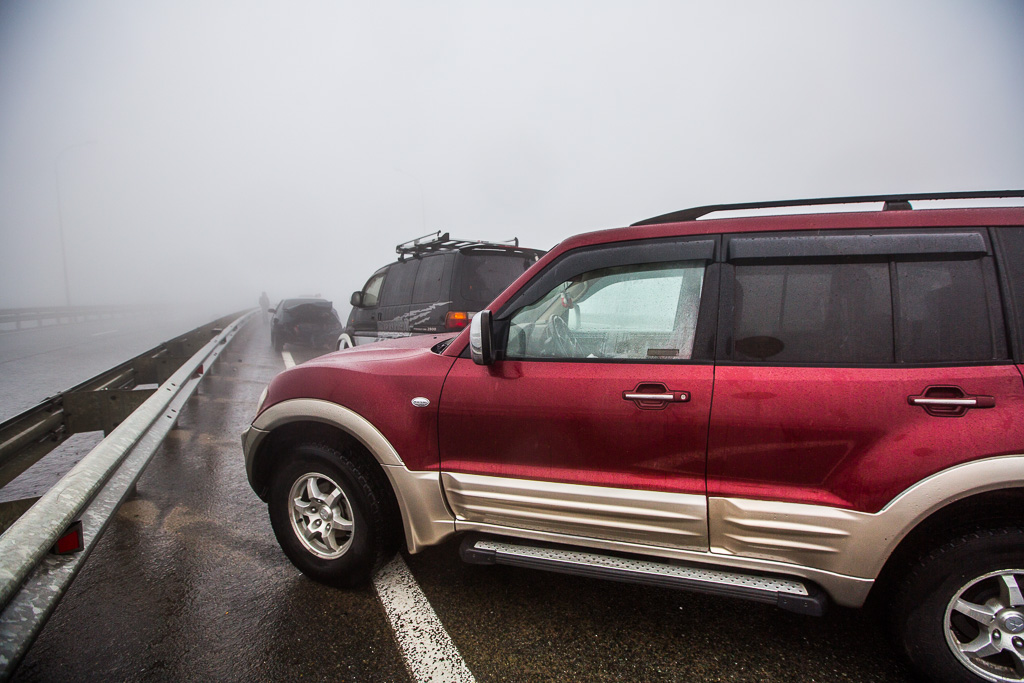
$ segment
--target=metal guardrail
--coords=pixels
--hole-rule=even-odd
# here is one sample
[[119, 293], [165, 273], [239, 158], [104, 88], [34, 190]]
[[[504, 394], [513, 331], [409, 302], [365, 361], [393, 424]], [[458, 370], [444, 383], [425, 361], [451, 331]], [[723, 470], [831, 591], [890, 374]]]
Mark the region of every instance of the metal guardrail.
[[0, 309], [0, 330], [9, 329], [22, 329], [25, 323], [34, 322], [40, 326], [48, 320], [53, 324], [61, 324], [111, 318], [136, 314], [149, 309], [136, 306], [62, 306], [60, 307], [48, 307], [5, 309]]
[[[101, 430], [108, 434], [150, 396], [155, 389], [141, 389], [146, 386], [154, 387], [164, 382], [185, 362], [239, 314], [233, 314], [207, 324], [149, 350], [134, 358], [48, 399], [21, 414], [0, 423], [0, 488], [6, 485], [74, 433]], [[7, 505], [0, 503], [0, 533], [8, 526], [13, 517]]]
[[[227, 344], [255, 312], [249, 312], [235, 319], [182, 364], [128, 416], [110, 431], [102, 441], [0, 536], [0, 681], [9, 678], [78, 572], [121, 503], [131, 492], [135, 483], [169, 431], [174, 427], [178, 413]], [[84, 549], [76, 554], [58, 555], [50, 553], [54, 545], [76, 520], [81, 521]], [[55, 412], [14, 438], [28, 440], [52, 427], [58, 417]], [[91, 382], [118, 372], [116, 368]]]

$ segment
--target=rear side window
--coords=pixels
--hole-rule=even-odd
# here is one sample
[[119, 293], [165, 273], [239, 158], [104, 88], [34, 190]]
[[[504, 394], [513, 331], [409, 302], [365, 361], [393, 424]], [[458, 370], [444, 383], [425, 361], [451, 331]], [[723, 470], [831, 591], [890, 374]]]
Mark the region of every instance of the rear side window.
[[1005, 330], [992, 258], [983, 231], [945, 231], [910, 233], [845, 233], [834, 235], [770, 235], [737, 238], [728, 245], [734, 275], [731, 294], [732, 310], [724, 314], [723, 323], [732, 318], [732, 328], [723, 336], [725, 357], [742, 362], [851, 365], [952, 364], [1005, 360], [1007, 355]]
[[396, 263], [390, 266], [381, 301], [381, 305], [387, 306], [411, 304], [412, 300], [415, 281], [420, 261], [414, 259]]
[[900, 308], [898, 336], [903, 362], [922, 363], [952, 361], [979, 361], [993, 358], [992, 322], [989, 316], [981, 259], [931, 262], [897, 262], [896, 267]]
[[471, 304], [478, 304], [482, 308], [492, 301], [516, 279], [532, 265], [535, 259], [522, 254], [478, 253], [464, 253], [460, 259], [460, 279], [459, 294], [464, 301]]
[[735, 267], [733, 360], [808, 363], [893, 363], [892, 310], [888, 263], [819, 263], [783, 265], [744, 265]]
[[443, 256], [425, 257], [420, 263], [415, 282], [412, 298], [412, 303], [433, 303], [441, 300], [442, 279], [444, 274], [447, 257]]

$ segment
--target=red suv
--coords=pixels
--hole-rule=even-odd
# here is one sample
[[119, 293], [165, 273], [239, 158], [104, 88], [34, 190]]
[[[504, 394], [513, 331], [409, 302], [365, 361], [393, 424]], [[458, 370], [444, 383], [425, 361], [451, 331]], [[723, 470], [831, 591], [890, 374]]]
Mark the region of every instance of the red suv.
[[[565, 240], [524, 273], [458, 336], [427, 336], [365, 346], [319, 358], [279, 374], [269, 386], [243, 439], [249, 481], [268, 509], [280, 545], [299, 569], [319, 580], [340, 585], [364, 583], [400, 545], [414, 553], [461, 532], [464, 560], [556, 570], [748, 598], [802, 613], [821, 614], [829, 602], [860, 607], [871, 594], [885, 598], [907, 655], [933, 681], [1023, 681], [1024, 672], [1024, 208], [912, 209], [910, 201], [961, 198], [959, 193], [700, 207]], [[719, 210], [884, 201], [882, 210], [695, 220]], [[1024, 196], [1016, 192], [975, 193], [970, 197]]]

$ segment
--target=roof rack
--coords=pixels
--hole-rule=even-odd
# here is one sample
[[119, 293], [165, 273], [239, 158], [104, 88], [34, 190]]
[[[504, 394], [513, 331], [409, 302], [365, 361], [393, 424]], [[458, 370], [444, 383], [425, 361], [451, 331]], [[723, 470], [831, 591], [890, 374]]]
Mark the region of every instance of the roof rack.
[[428, 253], [443, 251], [451, 251], [474, 247], [519, 247], [519, 241], [517, 237], [504, 242], [492, 242], [476, 240], [452, 239], [448, 233], [439, 231], [396, 245], [396, 252], [401, 256], [418, 256]]
[[723, 211], [788, 207], [885, 202], [885, 210], [903, 210], [910, 209], [910, 201], [961, 199], [978, 199], [1024, 197], [1024, 190], [956, 192], [861, 196], [759, 202], [700, 206], [657, 216], [634, 223], [632, 227], [677, 222], [692, 221], [711, 213]]

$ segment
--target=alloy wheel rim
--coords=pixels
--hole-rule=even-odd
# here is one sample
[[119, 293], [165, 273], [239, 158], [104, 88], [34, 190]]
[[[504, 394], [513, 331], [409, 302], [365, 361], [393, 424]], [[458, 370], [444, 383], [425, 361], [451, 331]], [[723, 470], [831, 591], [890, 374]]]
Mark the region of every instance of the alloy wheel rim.
[[353, 541], [355, 528], [351, 504], [341, 487], [330, 477], [321, 473], [312, 472], [298, 477], [291, 487], [289, 498], [289, 516], [294, 533], [305, 548], [315, 556], [325, 559], [337, 559], [348, 551]]
[[992, 572], [971, 580], [954, 595], [947, 606], [944, 619], [944, 631], [947, 644], [958, 660], [975, 674], [986, 680], [1002, 683], [1019, 683], [1024, 681], [1024, 568]]

